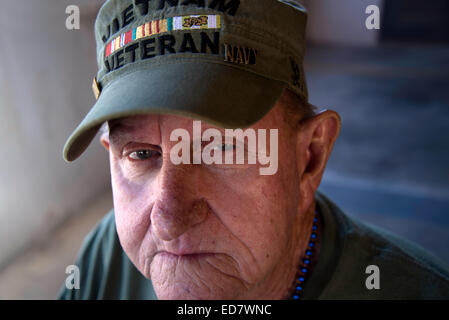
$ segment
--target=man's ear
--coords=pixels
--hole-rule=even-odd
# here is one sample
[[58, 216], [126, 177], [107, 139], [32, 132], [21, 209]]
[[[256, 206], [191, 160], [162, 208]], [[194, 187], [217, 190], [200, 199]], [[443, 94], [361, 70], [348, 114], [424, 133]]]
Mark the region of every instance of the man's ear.
[[109, 131], [107, 130], [103, 130], [101, 133], [100, 137], [100, 141], [101, 143], [108, 152], [109, 150], [110, 145], [109, 138]]
[[[312, 201], [320, 183], [328, 160], [330, 156], [334, 144], [339, 134], [341, 126], [341, 120], [339, 115], [334, 111], [330, 110], [326, 110], [304, 121], [300, 126], [296, 136], [298, 167], [298, 171], [300, 175], [301, 193], [301, 197], [308, 202]], [[308, 209], [308, 204], [304, 203], [305, 209]]]

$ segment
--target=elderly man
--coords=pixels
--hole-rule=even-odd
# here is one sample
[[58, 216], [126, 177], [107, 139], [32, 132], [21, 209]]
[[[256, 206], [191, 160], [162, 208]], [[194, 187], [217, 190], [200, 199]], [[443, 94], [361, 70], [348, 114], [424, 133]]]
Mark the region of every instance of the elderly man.
[[83, 152], [103, 124], [101, 142], [109, 152], [114, 208], [87, 237], [77, 261], [81, 277], [80, 290], [62, 288], [60, 295], [62, 299], [297, 299], [338, 298], [361, 299], [418, 298], [449, 298], [449, 271], [441, 262], [411, 243], [347, 217], [325, 196], [316, 192], [340, 128], [340, 119], [337, 113], [327, 110], [318, 113], [307, 101], [307, 91], [302, 67], [306, 12], [296, 1], [288, 0], [109, 0], [101, 8], [95, 24], [99, 70], [93, 84], [98, 101], [69, 139], [64, 150], [65, 160], [72, 161]]

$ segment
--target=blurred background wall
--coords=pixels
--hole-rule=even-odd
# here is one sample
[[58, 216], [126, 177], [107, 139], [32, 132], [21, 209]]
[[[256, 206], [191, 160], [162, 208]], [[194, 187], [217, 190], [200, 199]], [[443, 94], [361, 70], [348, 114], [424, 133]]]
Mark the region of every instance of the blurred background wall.
[[370, 47], [377, 46], [379, 41], [379, 31], [375, 30], [369, 30], [364, 27], [366, 18], [365, 9], [370, 5], [376, 5], [383, 12], [383, 0], [342, 0], [338, 1], [330, 0], [308, 0], [301, 1], [308, 10], [309, 14], [307, 34], [309, 43], [332, 45], [341, 46], [347, 45], [352, 46], [368, 46]]
[[[342, 129], [328, 164], [320, 189], [333, 199], [344, 211], [357, 218], [382, 227], [417, 243], [449, 263], [449, 49], [449, 2], [444, 0], [432, 0], [424, 2], [416, 0], [387, 0], [383, 1], [363, 0], [307, 0], [303, 2], [309, 10], [308, 48], [305, 59], [305, 66], [311, 102], [321, 107], [336, 110], [342, 118]], [[364, 12], [368, 5], [377, 5], [381, 12], [380, 30], [369, 30], [364, 26], [368, 15]]]
[[4, 266], [19, 253], [34, 243], [45, 241], [55, 227], [60, 225], [66, 218], [83, 210], [88, 203], [107, 190], [109, 177], [106, 154], [99, 147], [94, 148], [76, 163], [69, 165], [62, 160], [62, 147], [70, 132], [92, 105], [94, 101], [90, 86], [96, 71], [95, 49], [92, 28], [96, 12], [101, 2], [92, 0], [76, 1], [82, 11], [81, 19], [82, 29], [75, 31], [65, 29], [65, 8], [74, 1], [33, 0], [29, 1], [0, 1], [0, 8], [0, 87], [0, 135], [2, 139], [0, 166], [0, 267]]
[[[348, 214], [392, 231], [418, 243], [449, 263], [449, 110], [449, 50], [448, 1], [384, 0], [303, 0], [309, 12], [305, 66], [311, 102], [321, 107], [337, 110], [342, 118], [342, 130], [328, 165], [320, 188]], [[53, 299], [65, 278], [65, 266], [72, 264], [84, 236], [112, 206], [107, 157], [97, 140], [79, 160], [69, 165], [62, 160], [61, 152], [65, 140], [94, 103], [90, 86], [96, 70], [93, 23], [102, 0], [34, 0], [32, 1], [0, 1], [0, 110], [2, 146], [0, 164], [0, 298]], [[81, 29], [70, 31], [65, 28], [65, 8], [71, 4], [79, 5], [81, 13]], [[366, 6], [375, 4], [381, 9], [381, 30], [366, 30]]]

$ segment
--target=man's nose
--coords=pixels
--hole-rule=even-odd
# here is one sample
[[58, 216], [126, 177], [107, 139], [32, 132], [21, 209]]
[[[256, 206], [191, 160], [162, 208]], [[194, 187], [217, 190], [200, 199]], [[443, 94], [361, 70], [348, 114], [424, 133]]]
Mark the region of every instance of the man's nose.
[[169, 241], [177, 238], [194, 226], [204, 221], [208, 216], [210, 209], [206, 201], [196, 192], [195, 168], [189, 165], [176, 165], [164, 163], [160, 172], [158, 197], [154, 204], [151, 217], [153, 229], [157, 237], [165, 241]]

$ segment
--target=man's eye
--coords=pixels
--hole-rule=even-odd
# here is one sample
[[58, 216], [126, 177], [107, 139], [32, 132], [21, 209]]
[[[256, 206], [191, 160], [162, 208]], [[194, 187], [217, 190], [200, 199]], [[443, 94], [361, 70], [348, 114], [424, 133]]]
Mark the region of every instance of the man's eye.
[[129, 158], [133, 160], [145, 160], [153, 157], [159, 155], [159, 152], [153, 150], [147, 149], [145, 150], [139, 150], [132, 152], [129, 154]]

